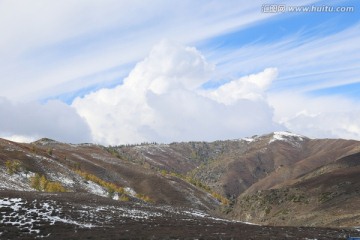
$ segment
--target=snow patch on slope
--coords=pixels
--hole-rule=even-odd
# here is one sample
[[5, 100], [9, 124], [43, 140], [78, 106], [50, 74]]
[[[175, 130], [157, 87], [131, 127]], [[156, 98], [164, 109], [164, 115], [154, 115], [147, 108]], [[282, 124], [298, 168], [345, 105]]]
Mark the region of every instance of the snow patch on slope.
[[255, 141], [255, 138], [251, 138], [248, 137], [240, 139], [250, 143]]
[[124, 189], [125, 191], [129, 196], [136, 197], [137, 194], [134, 189], [133, 189], [129, 187], [125, 187]]
[[[109, 194], [107, 190], [103, 187], [90, 180], [86, 180], [88, 181], [82, 183], [83, 188], [89, 193], [100, 196], [105, 197], [109, 197]], [[132, 197], [136, 197], [137, 193], [131, 188], [129, 187], [125, 187], [127, 188], [124, 188], [126, 194]], [[120, 198], [120, 197], [118, 193], [114, 193], [112, 197], [113, 200], [119, 200]]]
[[269, 144], [276, 141], [282, 141], [287, 142], [294, 145], [294, 144], [297, 145], [297, 142], [300, 141], [304, 141], [305, 137], [301, 135], [296, 134], [288, 132], [274, 132], [273, 135], [274, 136], [270, 139]]
[[236, 140], [239, 141], [245, 141], [247, 143], [251, 143], [257, 141], [261, 139], [261, 136], [255, 135], [251, 137], [246, 137], [238, 139]]
[[99, 196], [106, 197], [108, 196], [108, 193], [104, 188], [97, 184], [89, 180], [88, 180], [86, 184], [84, 184], [85, 187], [88, 192]]
[[206, 213], [199, 210], [192, 209], [192, 210], [187, 211], [183, 211], [181, 212], [185, 214], [193, 217], [206, 218], [211, 219], [216, 221], [229, 222], [235, 222], [242, 223], [250, 225], [257, 225], [259, 224], [249, 223], [251, 222], [236, 221], [230, 220], [214, 217]]

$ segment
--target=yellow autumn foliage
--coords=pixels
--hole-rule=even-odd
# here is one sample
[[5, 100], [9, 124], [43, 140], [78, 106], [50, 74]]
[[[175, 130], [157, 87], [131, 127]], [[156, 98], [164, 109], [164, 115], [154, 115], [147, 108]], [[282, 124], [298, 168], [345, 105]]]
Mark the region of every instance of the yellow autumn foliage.
[[12, 175], [17, 172], [20, 171], [21, 166], [21, 162], [17, 160], [7, 160], [5, 163], [6, 168], [9, 174]]
[[153, 203], [153, 201], [149, 196], [142, 194], [136, 194], [136, 198], [143, 200], [144, 202]]
[[34, 176], [30, 178], [30, 186], [35, 189], [39, 191], [48, 192], [66, 192], [66, 188], [59, 182], [56, 182], [50, 181], [43, 175], [36, 173], [35, 176]]

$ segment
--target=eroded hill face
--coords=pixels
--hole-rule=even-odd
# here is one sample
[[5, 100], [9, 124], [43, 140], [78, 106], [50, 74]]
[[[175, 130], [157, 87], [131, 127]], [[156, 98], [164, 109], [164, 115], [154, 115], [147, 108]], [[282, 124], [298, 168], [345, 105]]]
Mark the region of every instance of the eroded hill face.
[[[227, 218], [263, 224], [318, 226], [360, 226], [359, 215], [356, 207], [359, 202], [359, 187], [357, 182], [360, 171], [358, 167], [360, 147], [359, 141], [332, 139], [310, 139], [306, 137], [285, 132], [279, 132], [266, 135], [229, 141], [176, 143], [168, 144], [148, 144], [106, 147], [92, 144], [71, 145], [61, 143], [47, 139], [43, 139], [31, 144], [21, 144], [0, 140], [0, 189], [35, 191], [32, 183], [35, 173], [45, 176], [48, 182], [60, 182], [67, 191], [90, 193], [122, 201], [139, 202], [147, 201], [151, 203], [193, 208], [217, 214]], [[11, 175], [6, 164], [8, 160], [19, 162], [20, 166]]]

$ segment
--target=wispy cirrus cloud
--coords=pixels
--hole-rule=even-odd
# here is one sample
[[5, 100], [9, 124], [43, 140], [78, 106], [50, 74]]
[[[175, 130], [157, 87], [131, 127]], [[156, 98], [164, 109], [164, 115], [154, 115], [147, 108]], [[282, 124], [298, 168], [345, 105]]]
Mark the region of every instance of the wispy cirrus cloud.
[[[237, 29], [271, 16], [259, 13], [259, 5], [252, 3], [244, 3], [240, 4], [236, 1], [229, 1], [225, 4], [216, 2], [200, 1], [196, 2], [190, 1], [171, 2], [165, 1], [154, 1], [147, 3], [140, 1], [118, 1], [108, 0], [100, 2], [96, 1], [65, 1], [58, 2], [38, 1], [34, 3], [19, 1], [0, 1], [0, 29], [2, 36], [0, 43], [0, 62], [2, 66], [0, 73], [4, 86], [0, 91], [0, 95], [13, 99], [35, 99], [52, 96], [58, 85], [66, 83], [70, 86], [73, 81], [100, 73], [105, 75], [114, 68], [138, 61], [144, 57], [152, 46], [164, 38], [173, 39], [182, 43], [189, 43]], [[83, 87], [89, 87], [84, 82]]]
[[[271, 88], [274, 92], [283, 90], [287, 91], [290, 90], [303, 93], [323, 88], [358, 82], [357, 76], [360, 72], [360, 68], [357, 63], [360, 61], [360, 46], [357, 44], [360, 40], [360, 24], [357, 24], [352, 27], [328, 36], [324, 36], [313, 39], [308, 39], [301, 35], [294, 35], [282, 40], [263, 44], [251, 44], [242, 46], [236, 49], [231, 49], [217, 50], [211, 57], [219, 67], [219, 76], [227, 76], [226, 72], [233, 73], [237, 71], [245, 74], [266, 67], [270, 65], [275, 66], [279, 69], [279, 77], [273, 84]], [[240, 63], [240, 70], [236, 63]]]

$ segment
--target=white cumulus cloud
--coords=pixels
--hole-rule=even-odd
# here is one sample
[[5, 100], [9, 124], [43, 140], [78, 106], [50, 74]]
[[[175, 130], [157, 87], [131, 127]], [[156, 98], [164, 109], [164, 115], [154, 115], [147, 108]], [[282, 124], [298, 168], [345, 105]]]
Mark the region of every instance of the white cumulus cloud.
[[277, 77], [278, 72], [276, 68], [267, 68], [262, 72], [243, 77], [237, 80], [235, 80], [221, 86], [215, 90], [206, 92], [203, 94], [219, 102], [223, 103], [227, 105], [235, 103], [240, 99], [259, 100], [265, 99], [265, 92], [270, 85], [273, 80]]
[[122, 84], [112, 89], [103, 89], [74, 100], [72, 106], [76, 108], [79, 114], [86, 119], [90, 127], [95, 142], [107, 144], [117, 144], [150, 141], [166, 142], [177, 141], [229, 139], [276, 130], [282, 128], [272, 121], [273, 111], [264, 99], [266, 88], [277, 75], [276, 69], [267, 69], [260, 73], [244, 77], [224, 85], [217, 90], [203, 91], [200, 86], [207, 81], [214, 70], [214, 66], [206, 61], [199, 51], [194, 48], [181, 46], [168, 41], [162, 41], [154, 47], [145, 59], [137, 64]]

